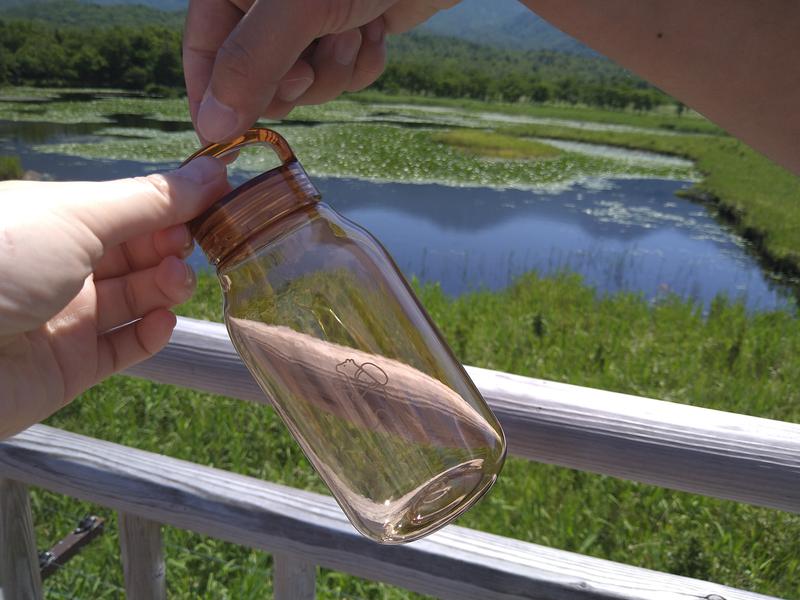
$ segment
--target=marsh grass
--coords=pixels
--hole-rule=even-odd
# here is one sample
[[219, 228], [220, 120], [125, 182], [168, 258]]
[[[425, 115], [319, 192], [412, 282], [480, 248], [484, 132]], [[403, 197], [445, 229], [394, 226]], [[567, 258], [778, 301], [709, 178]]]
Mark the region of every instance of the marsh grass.
[[429, 96], [395, 95], [367, 90], [344, 96], [350, 101], [365, 104], [402, 104], [445, 107], [476, 113], [488, 110], [511, 115], [574, 120], [613, 124], [689, 133], [701, 133], [719, 135], [724, 134], [720, 128], [696, 113], [689, 111], [680, 116], [673, 114], [667, 109], [645, 112], [629, 110], [611, 110], [579, 105], [539, 104], [487, 102], [477, 100], [438, 98]]
[[0, 181], [20, 179], [25, 174], [18, 156], [0, 156]]
[[434, 141], [446, 144], [457, 148], [469, 154], [474, 155], [508, 159], [536, 159], [551, 158], [561, 154], [560, 150], [542, 142], [505, 135], [489, 131], [473, 130], [455, 130], [442, 133], [436, 133], [432, 136]]
[[[421, 298], [458, 355], [465, 363], [543, 378], [790, 421], [800, 422], [796, 383], [800, 378], [800, 330], [796, 317], [786, 312], [748, 314], [742, 305], [718, 299], [705, 317], [698, 306], [671, 297], [653, 305], [633, 293], [602, 297], [571, 274], [546, 279], [527, 274], [502, 293], [477, 292], [452, 300], [434, 286], [421, 289]], [[512, 458], [489, 496], [459, 520], [459, 524], [546, 545], [790, 598], [800, 596], [800, 517]], [[50, 424], [87, 435], [325, 494], [325, 489], [273, 411], [268, 407], [117, 376], [94, 388], [49, 420]], [[167, 566], [170, 598], [248, 598], [271, 593], [271, 559], [264, 554], [167, 527]], [[112, 519], [109, 533], [46, 584], [50, 596], [117, 598], [122, 580], [113, 514], [99, 510]], [[34, 489], [34, 510], [40, 547], [52, 542], [74, 525], [74, 518], [95, 507]], [[415, 594], [330, 571], [319, 572], [319, 598], [420, 598]], [[220, 320], [220, 297], [216, 279], [201, 273], [197, 296], [179, 312], [205, 319]]]

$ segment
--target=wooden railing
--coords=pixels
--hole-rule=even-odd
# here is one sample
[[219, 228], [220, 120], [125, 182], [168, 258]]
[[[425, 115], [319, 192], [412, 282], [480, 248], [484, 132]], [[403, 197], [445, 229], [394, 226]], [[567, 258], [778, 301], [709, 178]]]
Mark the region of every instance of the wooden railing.
[[[356, 534], [331, 498], [43, 426], [35, 426], [0, 445], [0, 599], [42, 597], [27, 484], [106, 506], [119, 512], [120, 542], [128, 598], [165, 598], [165, 572], [160, 527], [169, 525], [273, 553], [276, 599], [313, 599], [315, 592], [315, 566], [322, 566], [444, 598], [485, 600], [519, 598], [556, 599], [634, 598], [645, 599], [752, 599], [764, 596], [719, 585], [592, 558], [450, 525], [422, 541], [403, 546], [380, 546]], [[468, 367], [471, 376], [503, 424], [512, 454], [533, 460], [794, 512], [800, 512], [800, 425], [775, 421], [555, 383]], [[263, 403], [264, 397], [233, 350], [223, 325], [182, 318], [166, 350], [129, 372], [134, 376]]]

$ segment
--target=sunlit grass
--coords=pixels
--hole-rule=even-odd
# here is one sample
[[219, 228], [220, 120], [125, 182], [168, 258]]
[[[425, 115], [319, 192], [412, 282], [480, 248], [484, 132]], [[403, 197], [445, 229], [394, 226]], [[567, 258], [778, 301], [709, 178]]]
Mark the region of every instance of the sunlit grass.
[[442, 133], [435, 133], [432, 140], [452, 146], [471, 155], [501, 158], [506, 159], [536, 159], [551, 158], [562, 154], [560, 150], [544, 143], [486, 131], [476, 130], [455, 130]]
[[[699, 306], [670, 297], [655, 305], [632, 293], [604, 297], [583, 284], [577, 276], [542, 278], [527, 276], [505, 291], [476, 293], [451, 300], [434, 287], [422, 289], [421, 299], [461, 360], [465, 363], [560, 381], [796, 422], [800, 422], [796, 383], [800, 378], [800, 330], [797, 319], [787, 312], [748, 314], [743, 305], [717, 300], [705, 317]], [[546, 545], [790, 598], [800, 595], [800, 527], [798, 516], [511, 458], [490, 495], [458, 520], [459, 524]], [[275, 413], [267, 407], [118, 376], [94, 388], [49, 420], [50, 424], [95, 437], [325, 494], [325, 489]], [[244, 598], [271, 593], [270, 559], [263, 553], [167, 528], [167, 569], [171, 598]], [[49, 590], [77, 597], [118, 598], [122, 578], [114, 522], [108, 534], [46, 584]], [[34, 513], [41, 547], [53, 542], [74, 525], [71, 517], [92, 509], [65, 497], [34, 491]], [[327, 571], [318, 576], [319, 598], [417, 598], [406, 591]], [[219, 321], [221, 298], [215, 278], [201, 274], [197, 296], [181, 309], [181, 313]]]

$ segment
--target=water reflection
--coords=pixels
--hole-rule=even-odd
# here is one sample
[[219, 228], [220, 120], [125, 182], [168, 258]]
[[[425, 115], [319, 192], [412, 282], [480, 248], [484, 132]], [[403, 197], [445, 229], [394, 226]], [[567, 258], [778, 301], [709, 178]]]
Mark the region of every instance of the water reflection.
[[741, 239], [722, 228], [702, 207], [676, 197], [675, 192], [689, 184], [678, 181], [652, 180], [610, 180], [605, 187], [588, 186], [553, 195], [517, 190], [496, 191], [483, 188], [457, 188], [434, 185], [380, 184], [350, 180], [326, 179], [317, 183], [327, 201], [344, 215], [365, 226], [381, 240], [405, 273], [427, 282], [440, 282], [445, 293], [455, 295], [480, 288], [501, 289], [522, 273], [533, 269], [545, 274], [566, 270], [580, 272], [588, 283], [607, 293], [625, 290], [640, 291], [651, 300], [672, 292], [708, 305], [717, 293], [744, 299], [750, 309], [770, 309], [787, 305], [792, 297], [791, 289], [767, 278]]

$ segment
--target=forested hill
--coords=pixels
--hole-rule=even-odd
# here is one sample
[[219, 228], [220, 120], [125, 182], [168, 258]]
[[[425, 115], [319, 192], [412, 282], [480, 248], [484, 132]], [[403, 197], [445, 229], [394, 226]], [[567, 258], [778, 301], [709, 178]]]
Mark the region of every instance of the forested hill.
[[[183, 82], [180, 59], [182, 13], [166, 12], [142, 6], [102, 6], [71, 0], [19, 4], [0, 11], [0, 84], [24, 84], [58, 86], [105, 86], [144, 90], [159, 94], [181, 93]], [[454, 38], [416, 32], [390, 38], [389, 60], [385, 74], [374, 85], [375, 89], [396, 93], [426, 94], [447, 97], [515, 101], [583, 103], [605, 107], [646, 109], [668, 101], [667, 97], [608, 61], [597, 57], [547, 51], [525, 51], [485, 46]]]
[[[453, 8], [439, 13], [421, 28], [425, 32], [453, 37], [486, 45], [523, 50], [552, 50], [586, 55], [592, 52], [574, 39], [564, 34], [538, 17], [516, 0], [463, 0]], [[176, 12], [184, 11], [188, 5], [188, 0], [74, 0], [80, 2], [108, 6], [112, 5], [123, 14], [132, 14], [138, 20], [142, 14], [128, 13], [126, 9], [144, 7], [159, 11]], [[0, 0], [0, 10], [11, 7], [17, 8], [17, 16], [35, 17], [56, 22], [52, 9], [43, 10], [41, 4], [47, 4], [49, 0]], [[71, 22], [73, 17], [65, 15], [68, 20], [62, 22]]]
[[[188, 0], [80, 0], [86, 3], [108, 6], [116, 5], [117, 7], [126, 5], [143, 6], [162, 11], [172, 12], [185, 10], [188, 5]], [[30, 6], [49, 3], [49, 0], [0, 0], [0, 10], [13, 7], [26, 6]]]
[[139, 27], [149, 25], [160, 25], [168, 27], [182, 28], [186, 13], [182, 10], [174, 11], [167, 11], [139, 4], [113, 6], [103, 6], [97, 0], [93, 3], [83, 2], [79, 0], [29, 1], [20, 3], [15, 0], [0, 0], [0, 18], [5, 20], [12, 19], [26, 19], [61, 26], [88, 27], [99, 27], [118, 26]]

